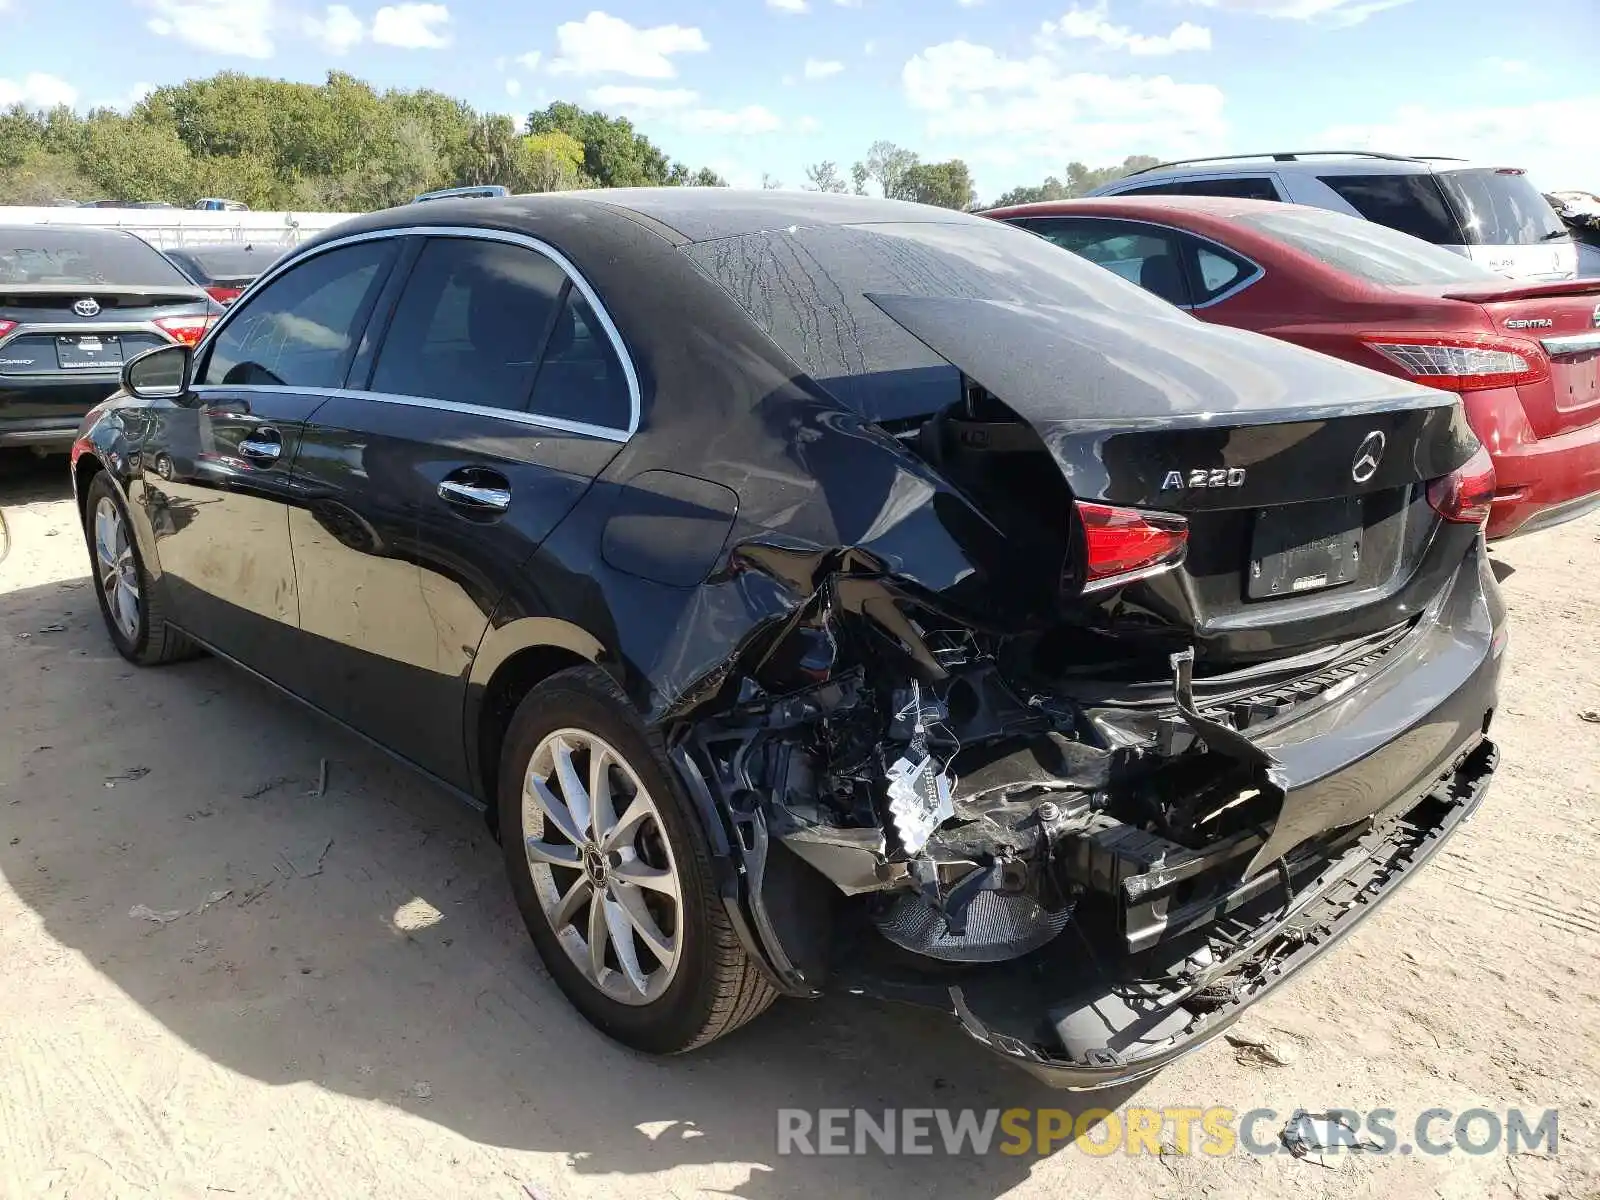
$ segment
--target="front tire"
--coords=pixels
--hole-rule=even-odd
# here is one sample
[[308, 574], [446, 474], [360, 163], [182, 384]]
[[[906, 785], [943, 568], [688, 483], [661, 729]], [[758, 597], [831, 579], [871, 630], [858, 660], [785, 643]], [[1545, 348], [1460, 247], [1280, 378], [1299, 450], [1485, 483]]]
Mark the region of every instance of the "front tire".
[[501, 756], [498, 822], [511, 886], [528, 931], [549, 972], [575, 1007], [602, 1032], [635, 1049], [658, 1054], [680, 1053], [706, 1044], [756, 1017], [777, 997], [734, 935], [714, 886], [706, 837], [670, 763], [616, 684], [599, 668], [581, 667], [559, 672], [529, 692], [512, 718]]
[[121, 656], [140, 666], [157, 665], [195, 656], [199, 651], [193, 642], [168, 623], [164, 602], [152, 585], [134, 536], [126, 505], [103, 471], [93, 475], [86, 494], [84, 530], [100, 608], [108, 633]]

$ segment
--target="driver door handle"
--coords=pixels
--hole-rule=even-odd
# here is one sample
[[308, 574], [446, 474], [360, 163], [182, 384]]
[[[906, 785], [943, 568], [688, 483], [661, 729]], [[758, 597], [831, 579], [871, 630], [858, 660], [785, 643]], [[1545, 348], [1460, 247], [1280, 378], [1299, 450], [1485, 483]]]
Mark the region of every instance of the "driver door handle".
[[438, 496], [455, 507], [478, 512], [506, 512], [511, 504], [511, 494], [508, 487], [498, 486], [486, 480], [471, 482], [458, 479], [447, 478], [438, 485]]
[[283, 447], [280, 434], [275, 428], [263, 426], [238, 443], [239, 452], [246, 458], [259, 465], [270, 465], [276, 462], [282, 453]]

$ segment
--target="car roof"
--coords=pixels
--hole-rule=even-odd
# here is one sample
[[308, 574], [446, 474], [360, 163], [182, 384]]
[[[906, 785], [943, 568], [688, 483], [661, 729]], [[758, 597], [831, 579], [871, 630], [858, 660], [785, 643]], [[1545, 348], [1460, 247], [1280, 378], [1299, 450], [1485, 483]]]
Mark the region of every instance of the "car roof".
[[1032, 216], [1071, 216], [1114, 215], [1137, 219], [1142, 215], [1150, 219], [1192, 215], [1223, 220], [1248, 213], [1280, 210], [1286, 207], [1302, 207], [1277, 201], [1227, 197], [1176, 195], [1131, 196], [1107, 195], [1012, 206], [985, 211], [980, 215], [1005, 219]]
[[647, 226], [679, 243], [697, 242], [787, 227], [889, 223], [962, 223], [980, 220], [970, 214], [916, 203], [850, 195], [770, 189], [750, 190], [710, 187], [663, 187], [628, 189], [600, 189], [520, 195], [497, 199], [436, 200], [422, 206], [408, 204], [334, 227], [335, 237], [358, 224], [365, 229], [404, 227], [422, 224], [458, 224], [464, 226], [518, 225], [542, 217], [593, 215], [600, 209]]
[[1264, 154], [1168, 163], [1129, 175], [1103, 185], [1107, 189], [1154, 181], [1173, 176], [1222, 178], [1270, 173], [1323, 175], [1333, 170], [1341, 174], [1411, 175], [1485, 169], [1491, 165], [1465, 159], [1436, 156], [1411, 157], [1395, 155], [1372, 156], [1332, 154], [1292, 159], [1280, 159]]
[[42, 234], [63, 236], [82, 239], [87, 242], [121, 240], [149, 244], [128, 230], [110, 229], [98, 226], [63, 223], [59, 224], [43, 222], [41, 223], [0, 225], [0, 235], [5, 237], [27, 235], [38, 236]]

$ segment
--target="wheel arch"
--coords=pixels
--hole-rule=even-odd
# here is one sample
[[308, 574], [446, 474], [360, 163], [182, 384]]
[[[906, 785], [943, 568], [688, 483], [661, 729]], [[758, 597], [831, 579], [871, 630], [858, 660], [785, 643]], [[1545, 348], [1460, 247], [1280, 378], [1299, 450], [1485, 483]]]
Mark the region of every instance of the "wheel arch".
[[497, 832], [497, 800], [500, 754], [509, 720], [526, 693], [557, 672], [574, 666], [595, 665], [618, 677], [615, 662], [598, 639], [577, 624], [557, 618], [527, 617], [488, 630], [471, 666], [465, 703], [464, 736], [470, 780], [480, 799], [486, 803], [486, 817], [492, 831]]

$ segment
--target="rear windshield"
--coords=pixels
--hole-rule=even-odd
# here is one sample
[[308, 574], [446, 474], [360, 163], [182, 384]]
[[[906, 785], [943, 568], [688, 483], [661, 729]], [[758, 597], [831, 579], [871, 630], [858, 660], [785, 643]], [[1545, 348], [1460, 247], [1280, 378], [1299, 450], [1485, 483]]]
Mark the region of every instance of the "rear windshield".
[[87, 233], [40, 227], [0, 229], [0, 285], [112, 285], [146, 287], [189, 286], [189, 282], [168, 260], [144, 242], [132, 236], [100, 232]]
[[1568, 236], [1565, 226], [1537, 188], [1520, 172], [1475, 169], [1443, 172], [1437, 178], [1459, 214], [1467, 233], [1467, 244], [1496, 245], [1526, 245], [1563, 240]]
[[683, 250], [700, 269], [719, 283], [795, 362], [852, 408], [875, 421], [928, 414], [959, 399], [960, 374], [866, 298], [868, 294], [993, 300], [1024, 305], [1118, 310], [1132, 317], [1174, 318], [1176, 310], [1138, 287], [1031, 233], [999, 222], [965, 221], [948, 223], [893, 223], [777, 229], [691, 244]]
[[1334, 267], [1371, 282], [1386, 285], [1505, 282], [1505, 277], [1464, 257], [1376, 223], [1318, 209], [1287, 206], [1281, 209], [1234, 214], [1233, 219], [1275, 238]]
[[263, 247], [224, 245], [212, 247], [194, 247], [168, 253], [179, 265], [208, 281], [218, 279], [254, 277], [262, 272], [283, 253], [283, 247]]

